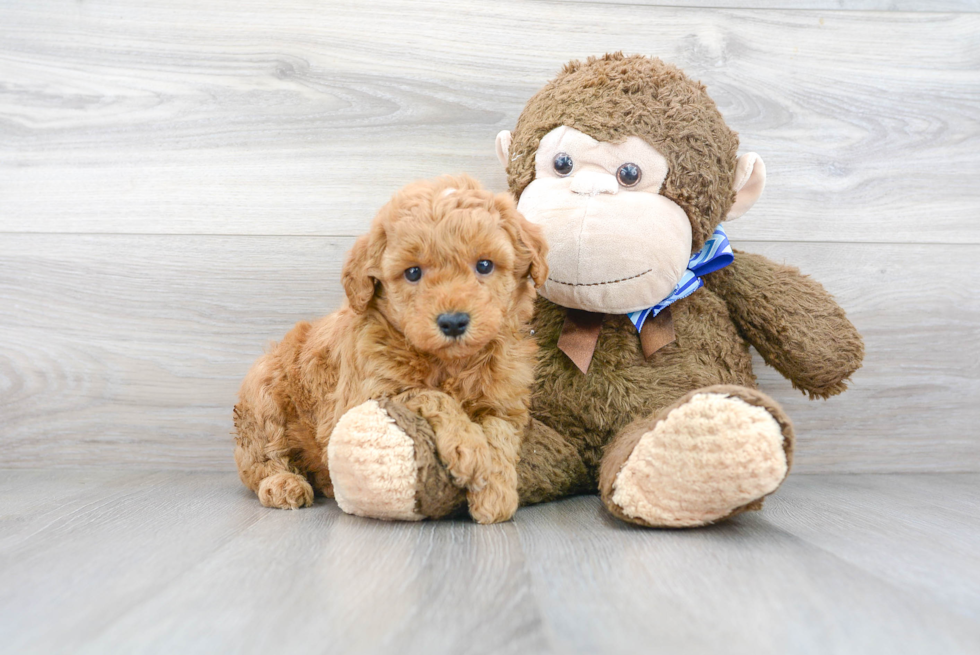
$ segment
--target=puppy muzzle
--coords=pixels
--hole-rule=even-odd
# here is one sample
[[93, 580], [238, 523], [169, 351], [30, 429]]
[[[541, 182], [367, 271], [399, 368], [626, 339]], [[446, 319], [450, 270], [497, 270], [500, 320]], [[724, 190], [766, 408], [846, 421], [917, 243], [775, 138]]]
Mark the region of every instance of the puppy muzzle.
[[466, 331], [470, 324], [470, 318], [469, 314], [461, 312], [451, 312], [440, 314], [436, 319], [436, 323], [439, 329], [446, 337], [457, 338], [463, 335]]

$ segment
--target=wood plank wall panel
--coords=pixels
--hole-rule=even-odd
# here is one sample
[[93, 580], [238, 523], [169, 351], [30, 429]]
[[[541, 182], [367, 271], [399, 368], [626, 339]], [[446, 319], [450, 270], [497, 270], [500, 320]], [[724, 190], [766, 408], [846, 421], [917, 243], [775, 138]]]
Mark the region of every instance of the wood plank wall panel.
[[753, 9], [765, 11], [778, 10], [864, 11], [940, 12], [980, 12], [980, 1], [976, 0], [788, 0], [669, 0], [662, 2], [655, 0], [566, 0], [572, 2], [652, 6], [667, 6], [691, 8]]
[[744, 239], [980, 243], [979, 200], [980, 15], [965, 13], [853, 12], [726, 10], [630, 5], [376, 0], [368, 12], [360, 2], [197, 3], [181, 0], [136, 8], [127, 2], [62, 3], [47, 1], [7, 5], [0, 39], [2, 146], [0, 185], [7, 231], [356, 235], [385, 196], [411, 179], [464, 169], [501, 189], [504, 179], [493, 153], [494, 134], [513, 125], [526, 99], [568, 59], [616, 49], [660, 55], [706, 83], [747, 150], [762, 152], [772, 178], [766, 199], [744, 223]]
[[980, 249], [980, 18], [971, 2], [722, 2], [724, 10], [634, 2], [371, 2], [232, 2], [6, 1], [0, 7], [0, 466], [231, 469], [230, 410], [239, 381], [266, 341], [280, 337], [295, 321], [330, 311], [340, 300], [339, 271], [343, 254], [392, 191], [411, 179], [465, 170], [500, 190], [505, 182], [492, 151], [495, 132], [512, 127], [526, 99], [568, 59], [618, 49], [662, 56], [704, 81], [745, 146], [762, 154], [769, 168], [769, 187], [757, 207], [728, 230], [737, 246], [803, 267], [836, 294], [867, 339], [868, 359], [847, 395], [811, 404], [758, 360], [759, 383], [786, 405], [800, 430], [799, 472], [980, 470], [980, 300], [974, 266]]
[[[322, 315], [341, 303], [340, 262], [351, 238], [289, 237], [113, 236], [13, 235], [0, 244], [0, 306], [7, 307], [0, 344], [0, 410], [5, 466], [107, 466], [225, 469], [232, 467], [231, 409], [240, 380], [267, 343], [282, 336], [298, 320]], [[947, 254], [932, 246], [745, 242], [743, 248], [793, 263], [822, 280], [848, 309], [867, 340], [868, 363], [856, 376], [851, 391], [827, 402], [809, 402], [757, 357], [760, 385], [784, 404], [797, 424], [800, 440], [797, 469], [803, 471], [979, 470], [980, 456], [975, 430], [980, 415], [980, 289], [957, 284], [958, 271], [980, 257], [980, 246], [963, 246]]]

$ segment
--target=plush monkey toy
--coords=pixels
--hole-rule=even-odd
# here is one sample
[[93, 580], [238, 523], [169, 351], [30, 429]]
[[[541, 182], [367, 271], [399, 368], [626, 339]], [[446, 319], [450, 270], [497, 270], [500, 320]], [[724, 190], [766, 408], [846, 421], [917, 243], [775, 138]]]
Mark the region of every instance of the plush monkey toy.
[[[531, 420], [525, 435], [519, 469], [521, 501], [524, 505], [597, 490], [608, 511], [625, 521], [648, 526], [683, 527], [709, 524], [755, 508], [783, 482], [791, 466], [794, 438], [790, 421], [776, 402], [756, 388], [748, 345], [812, 399], [840, 394], [864, 357], [862, 340], [837, 303], [819, 284], [792, 268], [731, 248], [720, 224], [746, 212], [761, 194], [765, 180], [765, 164], [753, 153], [737, 156], [738, 140], [702, 86], [658, 59], [616, 53], [569, 64], [528, 102], [513, 133], [498, 134], [497, 153], [508, 174], [509, 186], [526, 218], [543, 226], [549, 243], [550, 276], [540, 292], [533, 327], [540, 346]], [[414, 519], [443, 517], [465, 506], [462, 492], [454, 487], [436, 455], [428, 424], [399, 406], [386, 403], [392, 446], [361, 465], [351, 456], [336, 463], [344, 479], [333, 479], [336, 498], [345, 511], [370, 516]], [[382, 470], [413, 477], [415, 498], [384, 500], [392, 478]], [[345, 446], [337, 452], [354, 452], [363, 435], [347, 430], [332, 436]]]

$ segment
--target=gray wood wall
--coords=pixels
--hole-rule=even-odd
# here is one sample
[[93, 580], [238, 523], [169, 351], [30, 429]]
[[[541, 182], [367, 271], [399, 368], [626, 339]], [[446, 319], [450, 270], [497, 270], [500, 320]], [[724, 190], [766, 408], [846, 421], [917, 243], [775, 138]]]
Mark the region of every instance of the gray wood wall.
[[747, 149], [761, 153], [770, 181], [761, 202], [728, 230], [736, 247], [799, 265], [834, 292], [867, 339], [867, 360], [848, 394], [826, 402], [808, 402], [758, 359], [759, 384], [785, 404], [799, 427], [798, 471], [815, 472], [980, 470], [980, 161], [980, 2], [677, 0], [668, 7], [640, 0], [558, 2], [215, 0], [106, 1], [0, 0], [0, 466], [233, 469], [230, 413], [238, 383], [255, 357], [297, 320], [329, 312], [340, 302], [339, 270], [344, 253], [392, 191], [412, 179], [465, 170], [499, 191], [506, 186], [492, 149], [496, 131], [512, 127], [524, 103], [566, 60], [614, 50], [661, 56], [704, 82]]

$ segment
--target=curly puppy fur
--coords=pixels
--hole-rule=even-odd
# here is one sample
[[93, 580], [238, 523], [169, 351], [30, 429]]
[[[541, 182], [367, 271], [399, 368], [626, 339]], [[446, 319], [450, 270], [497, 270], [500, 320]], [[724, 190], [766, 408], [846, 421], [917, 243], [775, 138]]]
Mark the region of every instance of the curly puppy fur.
[[[327, 464], [327, 443], [342, 414], [368, 400], [391, 399], [418, 413], [432, 425], [437, 452], [458, 487], [466, 489], [471, 516], [482, 524], [510, 519], [518, 504], [516, 468], [522, 435], [529, 421], [529, 398], [536, 348], [527, 326], [533, 311], [534, 289], [547, 279], [546, 248], [540, 229], [519, 215], [510, 194], [493, 195], [468, 176], [444, 177], [403, 187], [379, 212], [368, 233], [356, 241], [341, 276], [348, 300], [340, 310], [313, 323], [299, 322], [284, 339], [256, 362], [244, 380], [235, 410], [236, 459], [241, 479], [267, 507], [296, 508], [311, 504], [314, 486], [328, 496], [333, 495]], [[471, 322], [462, 336], [448, 337], [438, 329], [437, 316], [455, 312], [468, 313]], [[475, 263], [486, 258], [495, 264], [489, 275], [476, 272]], [[422, 279], [411, 283], [404, 274], [411, 267], [421, 267]]]

